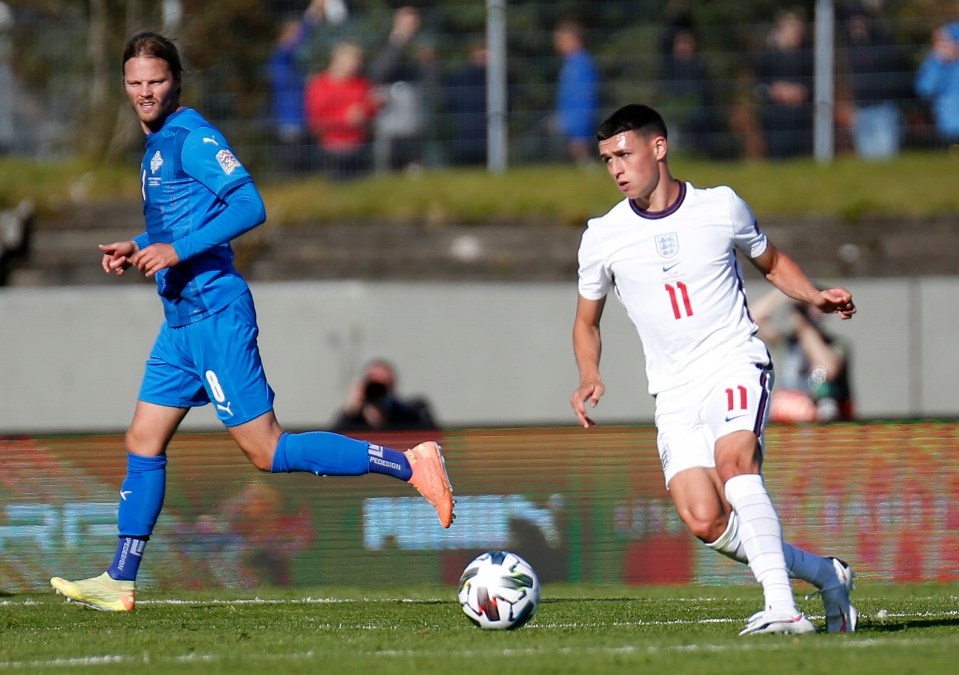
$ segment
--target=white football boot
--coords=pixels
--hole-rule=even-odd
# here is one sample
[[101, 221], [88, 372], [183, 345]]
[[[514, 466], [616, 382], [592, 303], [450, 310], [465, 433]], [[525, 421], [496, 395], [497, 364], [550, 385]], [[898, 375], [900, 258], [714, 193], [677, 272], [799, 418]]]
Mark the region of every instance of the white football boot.
[[816, 632], [815, 626], [801, 613], [794, 613], [775, 610], [763, 610], [751, 616], [746, 626], [739, 634], [741, 636], [763, 634], [807, 634]]

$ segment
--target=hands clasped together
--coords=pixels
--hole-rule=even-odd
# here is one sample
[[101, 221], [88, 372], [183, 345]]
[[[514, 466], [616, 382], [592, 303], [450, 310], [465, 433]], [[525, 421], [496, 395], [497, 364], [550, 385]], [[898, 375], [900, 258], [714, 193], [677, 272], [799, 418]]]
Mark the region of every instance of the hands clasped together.
[[147, 277], [151, 277], [161, 270], [174, 266], [179, 262], [179, 258], [173, 245], [164, 243], [157, 243], [140, 250], [134, 241], [129, 240], [105, 245], [98, 245], [99, 249], [103, 252], [102, 267], [106, 273], [114, 273], [119, 276], [124, 274], [125, 270], [132, 266], [143, 272]]

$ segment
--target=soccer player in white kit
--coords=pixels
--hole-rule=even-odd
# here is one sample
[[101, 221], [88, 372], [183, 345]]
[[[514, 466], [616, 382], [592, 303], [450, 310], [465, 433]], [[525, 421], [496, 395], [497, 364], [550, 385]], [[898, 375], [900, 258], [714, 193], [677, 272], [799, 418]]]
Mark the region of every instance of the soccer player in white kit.
[[764, 592], [765, 608], [752, 616], [740, 635], [767, 633], [811, 633], [816, 627], [797, 609], [789, 575], [814, 583], [823, 599], [828, 632], [853, 632], [858, 614], [849, 599], [854, 573], [843, 560], [815, 555], [784, 542], [780, 521], [764, 485], [761, 470], [773, 372], [772, 360], [749, 314], [737, 252], [743, 254], [785, 295], [847, 319], [857, 312], [850, 293], [842, 288], [818, 290], [790, 257], [778, 250], [762, 233], [748, 205], [728, 186], [701, 189], [674, 179], [668, 167], [667, 129], [659, 113], [645, 105], [633, 104], [620, 108], [598, 127], [599, 155], [625, 198], [602, 217], [590, 219], [579, 249], [579, 295], [573, 332], [574, 351], [579, 371], [579, 384], [570, 401], [583, 427], [595, 426], [586, 409], [597, 405], [605, 390], [599, 368], [602, 341], [600, 323], [607, 295], [614, 291], [638, 330], [644, 349], [649, 390], [655, 399], [658, 449], [669, 493], [684, 524], [708, 546], [749, 566]]

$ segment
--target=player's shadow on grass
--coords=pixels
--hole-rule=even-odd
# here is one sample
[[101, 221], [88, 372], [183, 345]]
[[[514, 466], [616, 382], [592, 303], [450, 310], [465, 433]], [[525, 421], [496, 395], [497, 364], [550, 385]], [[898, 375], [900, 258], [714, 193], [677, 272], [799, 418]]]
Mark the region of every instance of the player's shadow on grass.
[[940, 618], [918, 619], [919, 618], [905, 621], [892, 622], [872, 623], [860, 627], [860, 629], [865, 628], [871, 631], [882, 632], [900, 632], [907, 629], [916, 629], [942, 627], [959, 627], [959, 618]]

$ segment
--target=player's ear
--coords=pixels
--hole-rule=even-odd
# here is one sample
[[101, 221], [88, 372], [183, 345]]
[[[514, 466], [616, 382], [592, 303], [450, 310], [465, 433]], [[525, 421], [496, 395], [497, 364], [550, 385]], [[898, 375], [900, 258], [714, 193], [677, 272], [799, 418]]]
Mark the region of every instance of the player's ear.
[[655, 153], [656, 159], [661, 161], [666, 158], [668, 150], [668, 140], [663, 136], [655, 136], [653, 139], [653, 148]]

